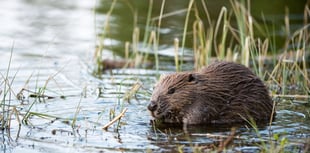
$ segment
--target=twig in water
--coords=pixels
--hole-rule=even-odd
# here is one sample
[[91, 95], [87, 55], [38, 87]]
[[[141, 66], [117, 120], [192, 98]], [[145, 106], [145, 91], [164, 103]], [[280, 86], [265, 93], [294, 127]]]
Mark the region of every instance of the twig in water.
[[122, 109], [124, 110], [117, 116], [112, 120], [104, 126], [103, 127], [102, 129], [107, 130], [109, 126], [110, 126], [118, 120], [121, 119], [121, 116], [122, 118], [127, 110], [127, 108], [124, 108], [126, 109]]

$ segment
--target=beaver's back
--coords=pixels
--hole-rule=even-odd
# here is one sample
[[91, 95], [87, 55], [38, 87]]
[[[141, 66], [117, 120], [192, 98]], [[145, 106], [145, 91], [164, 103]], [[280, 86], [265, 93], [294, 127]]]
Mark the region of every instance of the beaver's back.
[[[203, 122], [222, 123], [226, 123], [239, 122], [252, 118], [256, 121], [263, 120], [269, 120], [271, 115], [273, 106], [272, 101], [266, 88], [264, 84], [251, 70], [246, 67], [242, 65], [230, 62], [216, 62], [203, 69], [194, 74], [198, 83], [195, 92], [191, 95], [198, 97], [197, 105], [206, 108], [211, 106], [213, 108], [208, 108], [208, 114], [208, 118], [203, 119]], [[195, 107], [192, 111], [197, 111]]]

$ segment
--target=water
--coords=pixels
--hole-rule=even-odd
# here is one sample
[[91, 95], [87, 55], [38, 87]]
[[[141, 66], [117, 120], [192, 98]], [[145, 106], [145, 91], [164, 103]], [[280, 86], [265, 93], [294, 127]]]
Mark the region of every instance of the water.
[[[96, 34], [102, 34], [102, 25], [107, 18], [106, 13], [111, 1], [68, 1], [11, 0], [0, 2], [0, 14], [3, 18], [0, 25], [0, 60], [1, 84], [2, 98], [5, 89], [3, 81], [8, 72], [8, 78], [12, 83], [11, 95], [7, 95], [5, 103], [16, 107], [19, 113], [18, 115], [13, 114], [10, 126], [10, 132], [1, 130], [1, 151], [6, 152], [104, 152], [177, 152], [178, 148], [182, 149], [186, 152], [192, 151], [194, 145], [207, 151], [227, 138], [231, 131], [230, 127], [189, 127], [186, 132], [180, 127], [162, 127], [155, 129], [150, 124], [151, 117], [146, 109], [153, 85], [156, 81], [156, 71], [151, 69], [125, 69], [113, 70], [96, 77], [92, 76], [93, 60], [96, 41]], [[262, 139], [268, 142], [269, 135], [279, 135], [280, 139], [289, 139], [288, 150], [298, 151], [299, 149], [306, 148], [309, 143], [310, 124], [309, 119], [309, 106], [305, 104], [295, 104], [290, 101], [283, 101], [277, 108], [277, 117], [271, 126], [262, 126], [257, 133], [251, 128], [243, 126], [237, 130], [237, 135], [232, 144], [228, 149], [232, 152], [258, 152]], [[124, 15], [130, 5], [117, 4], [112, 17], [110, 38], [104, 42], [107, 47], [104, 53], [105, 57], [121, 56], [125, 41], [131, 40], [132, 26], [132, 18]], [[184, 22], [184, 14], [176, 15], [175, 20], [168, 19], [163, 22], [162, 37], [159, 48], [164, 56], [171, 56], [172, 38], [182, 36], [182, 26], [178, 26]], [[118, 126], [114, 124], [106, 131], [101, 128], [114, 116], [118, 115], [124, 107], [128, 109]], [[187, 7], [187, 3], [183, 3], [168, 1], [167, 6], [167, 13], [177, 9], [181, 10]], [[122, 98], [129, 92], [134, 84], [141, 86], [135, 96], [131, 96], [129, 101]], [[29, 110], [33, 115], [21, 127], [19, 132], [19, 122], [17, 118], [22, 119]], [[171, 63], [160, 64], [160, 73], [167, 73], [174, 70], [173, 66], [164, 66]], [[46, 88], [44, 95], [52, 98], [34, 98], [35, 91]], [[141, 14], [146, 14], [147, 3], [135, 3]], [[143, 30], [145, 19], [141, 18], [138, 23]], [[17, 101], [17, 93], [22, 93], [25, 98]], [[153, 8], [158, 11], [161, 3], [156, 2]], [[10, 50], [13, 50], [11, 63], [10, 60]], [[210, 3], [211, 7], [220, 5]], [[95, 7], [97, 12], [95, 18], [94, 14]], [[1, 116], [4, 110], [1, 108]], [[9, 72], [7, 70], [10, 62]]]

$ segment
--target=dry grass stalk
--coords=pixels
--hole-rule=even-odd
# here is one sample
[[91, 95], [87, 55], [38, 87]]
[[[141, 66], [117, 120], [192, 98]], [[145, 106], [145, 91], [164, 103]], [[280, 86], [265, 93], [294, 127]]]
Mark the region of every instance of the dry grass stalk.
[[117, 116], [104, 126], [103, 127], [102, 129], [107, 130], [108, 128], [109, 127], [114, 123], [122, 118], [127, 110], [127, 108], [124, 108], [126, 109], [122, 109], [124, 110]]
[[220, 143], [217, 151], [218, 153], [222, 152], [225, 148], [227, 148], [228, 145], [231, 144], [234, 139], [234, 137], [236, 133], [236, 129], [234, 127], [233, 129], [232, 127], [231, 132], [228, 138], [221, 142]]

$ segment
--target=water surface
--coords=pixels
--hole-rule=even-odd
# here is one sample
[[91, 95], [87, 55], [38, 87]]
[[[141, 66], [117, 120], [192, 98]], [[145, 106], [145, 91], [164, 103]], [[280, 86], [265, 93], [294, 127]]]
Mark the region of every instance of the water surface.
[[[194, 126], [185, 131], [180, 127], [153, 127], [150, 123], [151, 118], [146, 108], [153, 86], [157, 79], [155, 68], [143, 69], [134, 68], [126, 69], [117, 69], [105, 72], [98, 77], [92, 75], [94, 56], [96, 45], [102, 32], [103, 25], [107, 18], [107, 11], [110, 7], [111, 1], [67, 1], [11, 0], [0, 2], [0, 14], [3, 18], [0, 27], [0, 55], [1, 91], [5, 90], [3, 81], [8, 72], [8, 79], [12, 82], [10, 95], [6, 95], [6, 100], [1, 102], [16, 107], [19, 113], [18, 118], [22, 119], [28, 111], [42, 115], [34, 115], [30, 117], [27, 123], [23, 123], [19, 132], [19, 123], [16, 116], [12, 114], [12, 119], [10, 131], [1, 131], [1, 145], [0, 149], [4, 152], [125, 152], [177, 152], [179, 148], [186, 152], [191, 152], [196, 147], [207, 151], [227, 138], [231, 131], [231, 127]], [[294, 101], [282, 100], [277, 109], [277, 118], [270, 126], [264, 125], [257, 131], [248, 126], [242, 126], [237, 129], [237, 135], [232, 144], [227, 148], [232, 152], [258, 152], [263, 141], [269, 142], [269, 138], [279, 134], [280, 139], [289, 139], [287, 150], [297, 152], [307, 147], [309, 143], [310, 124], [309, 119], [309, 106], [305, 104], [295, 104]], [[133, 7], [139, 15], [137, 25], [143, 34], [146, 18], [142, 15], [147, 13], [148, 1], [133, 1], [128, 3], [118, 2], [110, 18], [111, 25], [108, 38], [105, 42], [104, 58], [111, 58], [123, 55], [124, 43], [131, 40], [134, 27], [133, 15], [129, 8]], [[181, 9], [181, 14], [176, 14], [163, 20], [161, 32], [160, 50], [163, 55], [172, 55], [171, 50], [174, 38], [177, 37], [181, 39], [185, 14], [183, 10], [187, 8], [187, 3], [177, 1], [167, 1], [165, 12], [174, 12]], [[299, 19], [302, 11], [303, 2], [288, 2], [292, 16], [296, 15], [296, 27], [303, 26]], [[120, 113], [124, 108], [128, 109], [118, 125], [114, 124], [106, 131], [101, 128], [112, 118]], [[216, 16], [222, 5], [230, 6], [226, 1], [220, 1], [207, 4], [212, 10], [212, 16]], [[159, 74], [175, 71], [173, 63], [161, 62]], [[280, 18], [284, 17], [282, 5], [272, 4], [278, 6], [280, 11], [270, 8], [266, 8], [274, 11], [267, 18]], [[132, 89], [135, 84], [141, 87], [129, 100], [124, 98]], [[45, 87], [44, 95], [52, 98], [35, 98], [33, 93]], [[154, 19], [159, 11], [161, 2], [154, 0]], [[252, 11], [260, 13], [259, 8], [263, 8], [265, 2], [255, 4]], [[17, 95], [22, 89], [26, 89], [22, 93], [25, 98], [17, 101]], [[187, 46], [188, 54], [191, 50], [189, 42]], [[13, 50], [10, 64], [11, 50]], [[2, 107], [0, 113], [4, 113]], [[267, 147], [273, 145], [267, 143]], [[7, 70], [10, 62], [9, 72]], [[189, 70], [192, 65], [188, 65]], [[141, 45], [143, 40], [141, 36]]]

